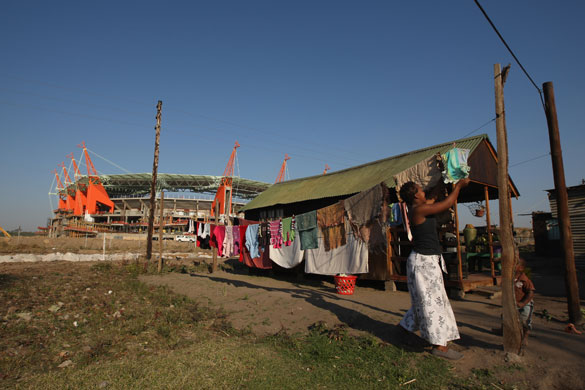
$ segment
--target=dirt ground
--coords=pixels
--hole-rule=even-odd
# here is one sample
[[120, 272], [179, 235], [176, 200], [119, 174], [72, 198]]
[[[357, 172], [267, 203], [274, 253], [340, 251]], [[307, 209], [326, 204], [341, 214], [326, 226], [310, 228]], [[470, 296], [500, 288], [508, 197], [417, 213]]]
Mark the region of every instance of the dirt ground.
[[[407, 291], [388, 292], [371, 283], [358, 283], [354, 295], [340, 295], [336, 293], [332, 278], [308, 276], [301, 278], [291, 274], [264, 272], [250, 272], [235, 259], [220, 260], [224, 265], [223, 269], [211, 274], [205, 270], [205, 264], [210, 262], [210, 251], [200, 251], [185, 243], [170, 243], [168, 252], [178, 252], [167, 257], [167, 263], [176, 267], [184, 264], [189, 273], [173, 272], [161, 275], [147, 275], [140, 278], [147, 284], [169, 286], [172, 290], [214, 308], [221, 307], [227, 312], [233, 327], [249, 330], [259, 336], [277, 333], [283, 329], [290, 333], [303, 332], [314, 323], [323, 321], [330, 327], [343, 324], [354, 334], [370, 334], [384, 342], [396, 345], [410, 351], [428, 353], [429, 346], [422, 343], [406, 346], [397, 324], [411, 304]], [[494, 389], [498, 389], [497, 380], [518, 384], [520, 388], [541, 389], [585, 389], [585, 331], [581, 336], [564, 332], [568, 319], [563, 276], [559, 264], [561, 259], [526, 257], [536, 289], [534, 327], [524, 354], [519, 362], [506, 364], [502, 344], [502, 338], [493, 334], [492, 329], [500, 325], [501, 300], [488, 298], [479, 294], [467, 294], [463, 300], [451, 300], [462, 337], [453, 346], [464, 353], [464, 359], [453, 364], [455, 370], [462, 375], [468, 375], [472, 372], [494, 376]], [[91, 253], [83, 239], [45, 242], [38, 238], [26, 243], [0, 242], [0, 253], [30, 252], [43, 253], [73, 251]], [[138, 245], [112, 242], [111, 251], [140, 250]], [[581, 305], [585, 308], [585, 272], [578, 271], [581, 290]], [[95, 240], [87, 244], [96, 253], [104, 245]], [[188, 268], [198, 262], [200, 267]], [[188, 258], [178, 251], [188, 252]]]
[[[220, 306], [229, 313], [229, 319], [236, 328], [250, 330], [259, 336], [277, 333], [283, 329], [290, 333], [303, 332], [315, 322], [322, 321], [331, 327], [344, 323], [353, 334], [368, 333], [385, 342], [400, 346], [408, 350], [428, 353], [429, 345], [406, 346], [397, 325], [411, 303], [406, 291], [387, 292], [371, 284], [358, 284], [353, 295], [340, 295], [336, 293], [332, 278], [298, 278], [293, 275], [275, 275], [267, 272], [251, 274], [236, 265], [233, 271], [219, 271], [213, 274], [197, 272], [189, 274], [172, 273], [161, 276], [152, 275], [141, 277], [144, 282], [154, 285], [166, 284], [174, 291], [214, 307]], [[532, 331], [524, 354], [517, 364], [505, 362], [501, 336], [493, 334], [492, 329], [500, 326], [501, 299], [491, 299], [481, 294], [467, 294], [463, 300], [451, 300], [461, 335], [454, 348], [464, 352], [465, 358], [453, 366], [464, 376], [475, 370], [490, 370], [498, 373], [496, 378], [535, 389], [585, 389], [585, 331], [581, 336], [564, 332], [567, 319], [567, 305], [564, 296], [564, 280], [557, 267], [551, 266], [552, 259], [533, 258], [528, 264], [532, 269], [532, 278], [538, 290], [535, 299], [535, 312], [542, 314], [544, 309], [548, 315], [535, 315]], [[581, 272], [582, 287], [585, 281]]]

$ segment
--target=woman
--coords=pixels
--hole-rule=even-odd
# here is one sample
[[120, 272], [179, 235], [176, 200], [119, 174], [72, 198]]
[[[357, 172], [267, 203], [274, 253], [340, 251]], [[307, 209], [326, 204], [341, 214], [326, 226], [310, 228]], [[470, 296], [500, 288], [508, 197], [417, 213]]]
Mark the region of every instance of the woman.
[[437, 226], [434, 215], [445, 211], [454, 205], [461, 189], [468, 185], [470, 179], [462, 179], [455, 185], [452, 192], [442, 201], [427, 200], [425, 193], [420, 186], [412, 182], [405, 183], [400, 190], [400, 195], [409, 207], [408, 215], [410, 222], [413, 239], [413, 249], [407, 260], [407, 273], [408, 287], [411, 299], [411, 307], [400, 322], [401, 326], [409, 332], [414, 332], [420, 329], [421, 337], [433, 345], [431, 354], [448, 359], [455, 360], [461, 359], [464, 355], [447, 347], [448, 342], [460, 338], [454, 315], [445, 290], [441, 270], [447, 271], [442, 256], [442, 248], [438, 237]]

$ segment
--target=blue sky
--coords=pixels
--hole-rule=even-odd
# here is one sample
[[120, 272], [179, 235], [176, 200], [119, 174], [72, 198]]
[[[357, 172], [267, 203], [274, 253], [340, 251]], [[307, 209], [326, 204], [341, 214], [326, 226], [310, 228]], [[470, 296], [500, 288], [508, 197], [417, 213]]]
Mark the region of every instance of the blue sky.
[[[319, 174], [327, 163], [333, 171], [462, 137], [491, 120], [494, 115], [493, 63], [513, 64], [505, 89], [511, 175], [523, 196], [512, 203], [515, 214], [549, 209], [544, 190], [554, 187], [550, 157], [532, 159], [549, 153], [548, 128], [538, 94], [513, 60], [472, 0], [455, 0], [446, 2], [252, 1], [181, 2], [124, 1], [78, 2], [4, 1], [0, 30], [0, 113], [2, 118], [0, 227], [33, 230], [52, 214], [48, 194], [53, 179], [52, 172], [68, 153], [81, 154], [76, 145], [85, 140], [89, 149], [132, 172], [151, 172], [156, 101], [163, 100], [161, 147], [159, 172], [222, 175], [235, 140], [239, 141], [237, 173], [244, 178], [274, 182], [286, 152], [293, 158], [289, 162], [290, 179]], [[483, 0], [483, 6], [539, 87], [546, 81], [554, 82], [567, 185], [579, 185], [583, 177], [585, 134], [582, 123], [585, 94], [585, 54], [583, 50], [585, 3], [573, 2]], [[124, 173], [114, 166], [94, 156], [95, 167], [102, 173]], [[462, 207], [462, 223], [484, 224]], [[494, 122], [473, 134], [487, 133], [496, 145]], [[517, 226], [530, 226], [530, 217], [514, 216]]]

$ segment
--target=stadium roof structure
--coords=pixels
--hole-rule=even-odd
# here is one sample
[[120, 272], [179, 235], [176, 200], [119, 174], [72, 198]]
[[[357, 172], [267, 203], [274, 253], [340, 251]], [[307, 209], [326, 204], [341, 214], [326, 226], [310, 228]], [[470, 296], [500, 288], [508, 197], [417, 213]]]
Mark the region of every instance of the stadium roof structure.
[[[179, 192], [186, 191], [214, 195], [221, 183], [222, 176], [179, 174], [158, 173], [157, 178], [157, 191]], [[133, 174], [101, 175], [99, 177], [110, 198], [122, 197], [130, 195], [135, 195], [146, 194], [150, 192], [152, 177], [152, 173], [135, 173]], [[262, 192], [269, 188], [272, 184], [237, 177], [233, 177], [233, 196], [242, 199], [252, 199]], [[71, 187], [87, 185], [88, 180], [88, 176], [83, 176], [68, 187]]]

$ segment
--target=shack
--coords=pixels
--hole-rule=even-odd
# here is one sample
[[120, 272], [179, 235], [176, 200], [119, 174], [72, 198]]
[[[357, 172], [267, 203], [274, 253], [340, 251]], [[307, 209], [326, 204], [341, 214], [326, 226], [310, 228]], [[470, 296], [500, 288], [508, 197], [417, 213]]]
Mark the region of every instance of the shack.
[[[585, 183], [575, 186], [567, 187], [569, 215], [573, 240], [573, 245], [576, 265], [581, 268], [585, 268]], [[558, 217], [556, 189], [547, 190], [552, 219], [548, 220], [551, 233], [547, 238], [552, 242], [560, 240], [560, 234], [558, 228]], [[555, 255], [560, 256], [560, 251], [557, 251]]]
[[[477, 215], [485, 218], [486, 244], [480, 253], [467, 242], [467, 248], [462, 245], [461, 229], [456, 206], [453, 217], [442, 225], [440, 233], [450, 270], [447, 285], [465, 292], [477, 287], [497, 284], [499, 280], [495, 264], [498, 259], [494, 254], [494, 248], [499, 244], [495, 242], [490, 215], [489, 201], [498, 198], [497, 177], [497, 154], [487, 135], [481, 135], [447, 142], [327, 174], [297, 179], [274, 184], [251, 201], [242, 209], [249, 220], [268, 220], [293, 216], [332, 205], [342, 200], [382, 183], [389, 188], [390, 201], [398, 202], [394, 176], [438, 154], [443, 154], [455, 147], [470, 150], [467, 163], [470, 167], [470, 185], [460, 192], [459, 202], [478, 205], [481, 201], [482, 212], [478, 211]], [[406, 282], [404, 263], [411, 249], [404, 228], [386, 226], [385, 231], [387, 243], [384, 252], [378, 251], [368, 253], [369, 273], [361, 275], [360, 278], [385, 281], [390, 288], [394, 288], [394, 282]], [[479, 256], [489, 260], [488, 270], [472, 273], [466, 272], [468, 258]], [[511, 196], [519, 197], [519, 192], [510, 178]]]

